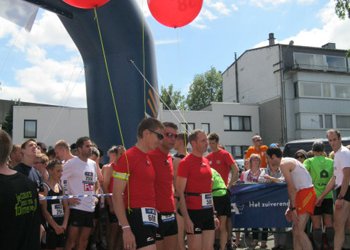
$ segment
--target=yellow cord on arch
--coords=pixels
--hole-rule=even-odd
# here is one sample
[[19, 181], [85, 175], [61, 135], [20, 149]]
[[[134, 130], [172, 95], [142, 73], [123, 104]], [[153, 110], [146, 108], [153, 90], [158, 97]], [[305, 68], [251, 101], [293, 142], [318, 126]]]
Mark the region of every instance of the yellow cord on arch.
[[[124, 148], [125, 148], [125, 144], [123, 135], [120, 122], [119, 115], [115, 99], [115, 94], [114, 96], [113, 88], [110, 75], [109, 68], [106, 56], [103, 40], [101, 31], [98, 17], [96, 7], [94, 9], [94, 15], [96, 22], [100, 41], [101, 45], [102, 53], [104, 61], [107, 77], [111, 94], [115, 113], [117, 121], [119, 133], [121, 138], [121, 142]], [[128, 209], [130, 212], [130, 201], [129, 188], [129, 184], [127, 189], [128, 195]], [[126, 158], [128, 175], [130, 175], [129, 165], [127, 156]]]

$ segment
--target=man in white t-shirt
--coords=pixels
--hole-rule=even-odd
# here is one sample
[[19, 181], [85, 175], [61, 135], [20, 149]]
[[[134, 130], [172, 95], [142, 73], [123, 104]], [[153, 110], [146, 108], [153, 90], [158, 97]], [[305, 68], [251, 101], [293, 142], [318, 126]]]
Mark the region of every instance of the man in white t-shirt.
[[98, 183], [97, 185], [96, 165], [94, 161], [88, 158], [91, 156], [91, 149], [92, 145], [91, 140], [87, 137], [81, 137], [76, 141], [77, 146], [78, 156], [69, 160], [64, 164], [63, 173], [61, 178], [63, 185], [64, 191], [66, 195], [90, 195], [79, 199], [79, 202], [70, 203], [70, 214], [68, 232], [68, 236], [65, 249], [86, 249], [91, 231], [93, 227], [94, 211], [97, 199], [91, 195], [95, 194]]
[[337, 198], [335, 202], [334, 215], [334, 229], [335, 233], [334, 238], [334, 250], [338, 250], [342, 249], [345, 237], [345, 227], [346, 223], [350, 218], [350, 190], [349, 186], [350, 182], [350, 152], [347, 148], [342, 145], [340, 132], [337, 130], [331, 129], [327, 131], [327, 137], [328, 141], [332, 148], [334, 152], [334, 172], [333, 176], [328, 183], [325, 190], [319, 197], [317, 201], [317, 205], [321, 204], [323, 199], [331, 190], [335, 188], [337, 194]]

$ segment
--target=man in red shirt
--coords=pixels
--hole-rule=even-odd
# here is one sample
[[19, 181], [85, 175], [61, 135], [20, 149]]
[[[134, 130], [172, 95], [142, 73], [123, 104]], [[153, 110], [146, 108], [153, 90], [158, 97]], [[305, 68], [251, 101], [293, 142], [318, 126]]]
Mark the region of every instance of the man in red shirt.
[[267, 146], [262, 144], [262, 139], [260, 135], [254, 135], [252, 138], [253, 145], [249, 147], [246, 154], [245, 155], [245, 159], [250, 159], [248, 158], [252, 155], [250, 154], [256, 154], [260, 155], [261, 161], [261, 166], [262, 168], [266, 168], [267, 166], [266, 151], [268, 148]]
[[176, 182], [176, 189], [178, 193], [180, 202], [180, 207], [185, 223], [185, 229], [187, 233], [187, 241], [189, 249], [197, 249], [208, 250], [213, 248], [215, 232], [214, 213], [212, 194], [212, 174], [209, 162], [203, 155], [207, 150], [208, 144], [207, 136], [203, 130], [195, 130], [189, 137], [189, 141], [192, 147], [192, 152], [183, 159], [179, 164]]
[[[211, 150], [210, 154], [205, 157], [209, 160], [210, 166], [214, 169], [220, 174], [226, 185], [228, 189], [237, 181], [238, 177], [238, 167], [231, 154], [225, 150], [219, 147], [219, 137], [216, 133], [212, 133], [208, 135], [209, 142], [209, 146]], [[219, 229], [221, 242], [225, 241], [222, 237], [226, 238], [227, 234], [227, 248], [232, 250], [232, 234], [227, 232], [232, 232], [232, 223], [230, 219], [226, 219], [231, 217], [231, 213], [227, 213], [227, 209], [224, 209], [224, 204], [221, 202], [217, 204], [214, 204], [217, 210], [218, 214], [218, 218], [220, 222], [220, 227]], [[229, 172], [231, 172], [231, 179], [228, 185]], [[216, 244], [218, 244], [217, 241], [216, 239]]]
[[174, 191], [174, 184], [173, 186], [174, 175], [172, 157], [170, 151], [174, 146], [176, 141], [178, 128], [176, 124], [169, 122], [164, 122], [164, 138], [157, 149], [149, 152], [148, 154], [154, 167], [156, 179], [155, 182], [156, 204], [156, 208], [158, 211], [158, 220], [159, 226], [157, 230], [157, 237], [156, 242], [157, 250], [167, 249], [168, 250], [175, 250], [177, 245], [177, 234], [178, 230], [177, 226], [175, 210]]
[[158, 226], [158, 217], [156, 209], [155, 178], [155, 171], [151, 161], [147, 153], [152, 150], [156, 149], [163, 138], [163, 126], [161, 122], [153, 118], [144, 118], [138, 126], [137, 137], [137, 141], [136, 145], [127, 150], [120, 158], [114, 168], [113, 175], [114, 179], [113, 194], [113, 204], [118, 220], [123, 232], [123, 239], [124, 249], [130, 250], [137, 249], [141, 249], [156, 250], [156, 229]]

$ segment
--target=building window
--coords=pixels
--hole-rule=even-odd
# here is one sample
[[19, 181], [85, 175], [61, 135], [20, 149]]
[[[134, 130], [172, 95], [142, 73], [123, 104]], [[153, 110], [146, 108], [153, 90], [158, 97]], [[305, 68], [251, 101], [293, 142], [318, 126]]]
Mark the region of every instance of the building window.
[[191, 133], [192, 132], [195, 130], [195, 123], [181, 123], [180, 126], [180, 131], [183, 132]]
[[24, 138], [37, 138], [37, 120], [24, 120]]
[[224, 116], [224, 130], [227, 131], [251, 131], [251, 117], [249, 116]]
[[234, 145], [225, 145], [225, 149], [232, 154], [233, 157], [239, 159], [237, 158], [242, 158], [243, 160], [245, 152], [248, 148], [250, 146], [244, 146], [240, 145], [242, 146]]
[[206, 134], [209, 134], [210, 132], [210, 123], [202, 123], [201, 126], [202, 130], [204, 130]]
[[314, 82], [300, 81], [296, 84], [295, 89], [296, 93], [296, 97], [305, 97], [326, 98], [348, 99], [350, 99], [350, 86], [343, 84], [328, 83], [322, 82]]
[[340, 115], [336, 115], [336, 127], [339, 128], [350, 128], [350, 116]]
[[333, 125], [333, 118], [331, 114], [320, 114], [304, 113], [300, 113], [296, 115], [296, 125], [297, 129], [323, 129], [327, 128], [327, 129], [335, 127]]
[[326, 61], [328, 68], [328, 69], [336, 71], [346, 71], [346, 62], [344, 57], [335, 56], [331, 56], [327, 55], [326, 57]]

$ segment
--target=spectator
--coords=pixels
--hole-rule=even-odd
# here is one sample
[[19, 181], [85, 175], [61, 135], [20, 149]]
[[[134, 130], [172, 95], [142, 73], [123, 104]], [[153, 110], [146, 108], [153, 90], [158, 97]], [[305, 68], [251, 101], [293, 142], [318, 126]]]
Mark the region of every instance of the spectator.
[[307, 158], [307, 152], [305, 150], [301, 149], [300, 149], [295, 153], [294, 158], [296, 159], [300, 162], [303, 163]]
[[40, 154], [37, 154], [34, 163], [34, 167], [40, 174], [44, 182], [48, 181], [49, 177], [49, 174], [47, 170], [47, 165], [49, 161], [49, 159], [47, 155], [42, 153], [38, 153]]
[[254, 135], [252, 138], [253, 145], [249, 147], [245, 155], [245, 159], [249, 159], [252, 153], [253, 154], [257, 154], [260, 156], [261, 162], [260, 166], [263, 168], [265, 168], [267, 167], [266, 154], [267, 146], [262, 144], [262, 139], [260, 135]]

